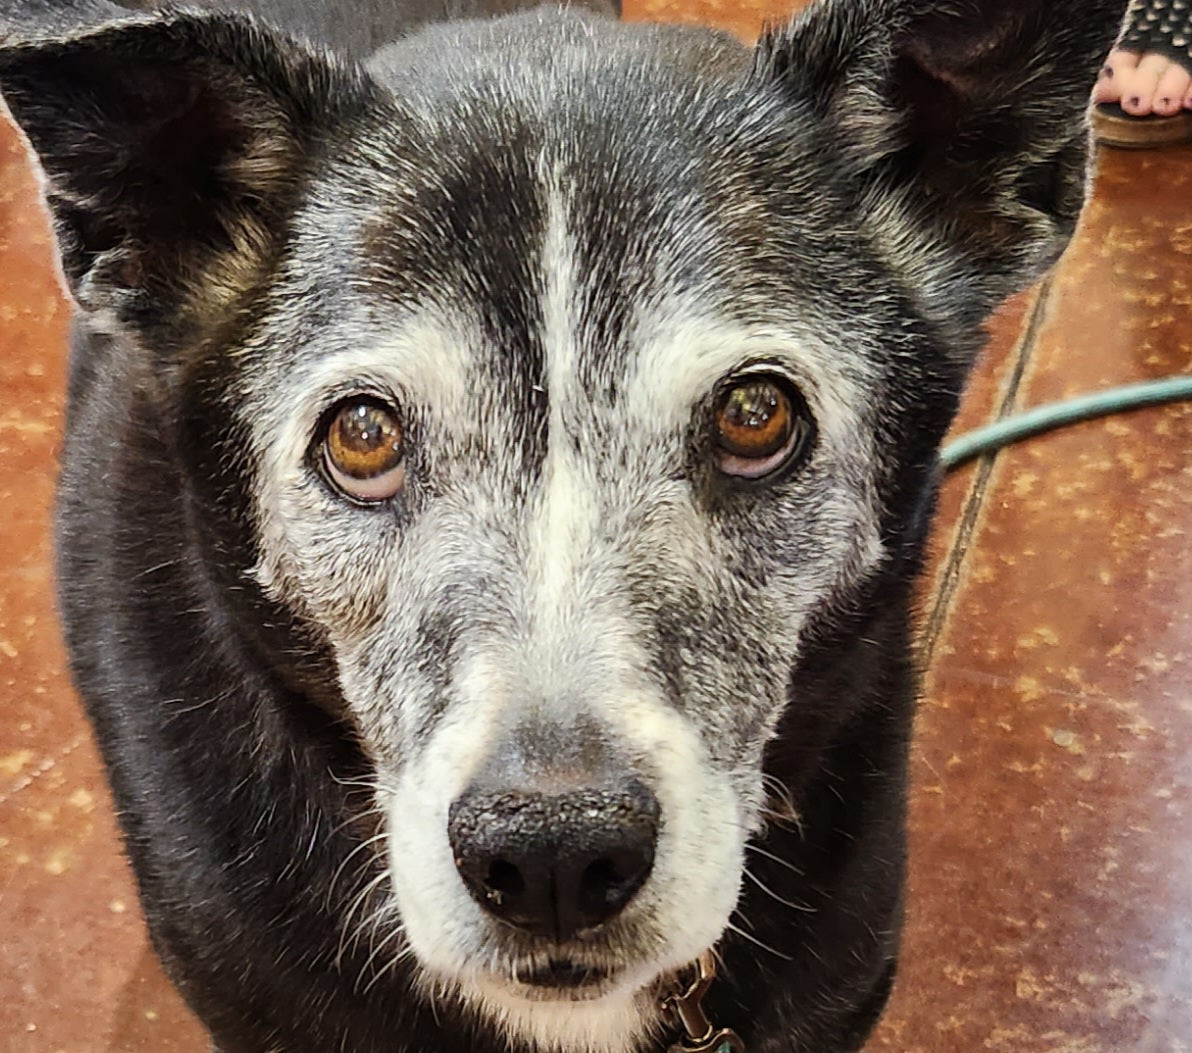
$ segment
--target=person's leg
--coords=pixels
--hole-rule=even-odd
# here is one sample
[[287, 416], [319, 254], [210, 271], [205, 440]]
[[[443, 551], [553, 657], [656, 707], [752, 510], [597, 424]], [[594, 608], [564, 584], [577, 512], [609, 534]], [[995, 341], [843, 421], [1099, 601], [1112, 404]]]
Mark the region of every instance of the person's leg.
[[[505, 14], [538, 6], [548, 0], [27, 0], [7, 5], [0, 0], [0, 37], [6, 32], [33, 36], [102, 24], [126, 17], [128, 11], [152, 10], [176, 3], [189, 7], [252, 12], [274, 25], [340, 51], [362, 58], [424, 24], [459, 18], [474, 18]], [[621, 0], [570, 0], [574, 5], [614, 17], [620, 17]]]
[[[270, 23], [342, 52], [362, 58], [422, 26], [454, 19], [496, 16], [536, 7], [547, 0], [184, 0], [186, 6], [252, 11]], [[583, 7], [616, 17], [620, 15], [620, 0], [574, 0], [575, 6]], [[162, 7], [180, 0], [116, 0], [131, 7]]]

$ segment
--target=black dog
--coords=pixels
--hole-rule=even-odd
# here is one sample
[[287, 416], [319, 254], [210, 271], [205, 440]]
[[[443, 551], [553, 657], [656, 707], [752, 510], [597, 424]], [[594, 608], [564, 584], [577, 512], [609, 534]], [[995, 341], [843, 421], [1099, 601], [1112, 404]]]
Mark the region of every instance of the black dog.
[[[541, 11], [427, 28], [364, 59], [353, 56], [387, 34], [332, 7], [306, 8], [300, 31], [330, 26], [338, 57], [239, 14], [124, 12], [95, 3], [7, 6], [0, 88], [42, 163], [78, 317], [58, 522], [60, 593], [75, 675], [103, 747], [155, 944], [221, 1053], [626, 1053], [666, 1048], [835, 1053], [858, 1049], [886, 1001], [896, 962], [903, 876], [906, 758], [915, 687], [907, 612], [936, 486], [936, 447], [952, 416], [988, 310], [1050, 265], [1067, 241], [1085, 196], [1087, 91], [1120, 17], [1120, 0], [826, 0], [749, 50], [712, 31], [623, 25], [589, 14]], [[719, 1031], [659, 1003], [692, 982], [693, 962], [720, 966], [704, 1005]]]

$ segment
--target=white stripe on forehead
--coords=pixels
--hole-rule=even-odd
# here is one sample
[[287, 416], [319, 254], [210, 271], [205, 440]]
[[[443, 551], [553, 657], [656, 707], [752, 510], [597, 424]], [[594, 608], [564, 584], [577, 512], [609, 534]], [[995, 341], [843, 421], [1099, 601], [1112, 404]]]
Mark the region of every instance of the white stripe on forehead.
[[[560, 181], [551, 174], [545, 178], [547, 215], [542, 252], [542, 333], [549, 412], [547, 449], [543, 466], [540, 499], [528, 524], [528, 579], [530, 610], [535, 622], [533, 635], [538, 642], [549, 636], [562, 639], [559, 629], [574, 617], [576, 601], [576, 576], [583, 572], [584, 553], [589, 549], [596, 507], [592, 481], [584, 475], [585, 462], [578, 456], [565, 424], [576, 415], [568, 412], [583, 398], [579, 377], [580, 335], [576, 330], [576, 249], [568, 224], [568, 199]], [[567, 673], [549, 668], [542, 671], [548, 677]]]

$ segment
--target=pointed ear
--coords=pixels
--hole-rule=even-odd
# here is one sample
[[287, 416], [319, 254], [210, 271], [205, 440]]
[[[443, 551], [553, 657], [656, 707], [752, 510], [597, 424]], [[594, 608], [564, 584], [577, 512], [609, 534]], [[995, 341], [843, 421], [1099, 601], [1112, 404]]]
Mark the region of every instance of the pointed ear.
[[166, 319], [171, 325], [227, 308], [253, 281], [298, 191], [305, 153], [326, 126], [363, 104], [369, 93], [363, 77], [241, 18], [173, 13], [91, 29], [68, 37], [11, 43], [0, 47], [0, 92], [45, 170], [47, 196], [57, 227], [62, 265], [73, 293], [85, 309], [114, 308], [121, 318], [147, 324]]
[[843, 151], [846, 171], [864, 195], [864, 208], [885, 256], [921, 289], [928, 307], [941, 316], [965, 323], [978, 320], [1000, 300], [1038, 276], [1064, 249], [1084, 201], [1088, 159], [1087, 109], [1096, 74], [1119, 30], [1123, 0], [821, 0], [788, 27], [766, 35], [756, 53], [755, 74], [797, 100]]

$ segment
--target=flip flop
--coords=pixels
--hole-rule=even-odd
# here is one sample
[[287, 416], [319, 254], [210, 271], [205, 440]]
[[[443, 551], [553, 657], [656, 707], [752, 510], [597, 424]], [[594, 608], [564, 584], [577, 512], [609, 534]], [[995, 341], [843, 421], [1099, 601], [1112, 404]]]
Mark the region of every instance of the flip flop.
[[1092, 120], [1094, 133], [1099, 143], [1119, 148], [1136, 149], [1155, 148], [1192, 142], [1192, 111], [1184, 110], [1172, 116], [1154, 115], [1132, 116], [1115, 103], [1102, 103], [1094, 107]]
[[[1117, 45], [1118, 49], [1144, 54], [1153, 53], [1161, 54], [1192, 72], [1192, 0], [1134, 0], [1129, 9], [1126, 27]], [[1135, 116], [1128, 114], [1118, 103], [1105, 103], [1094, 106], [1092, 121], [1097, 140], [1102, 144], [1126, 148], [1151, 148], [1192, 142], [1192, 111], [1184, 110], [1170, 116], [1155, 115]]]

